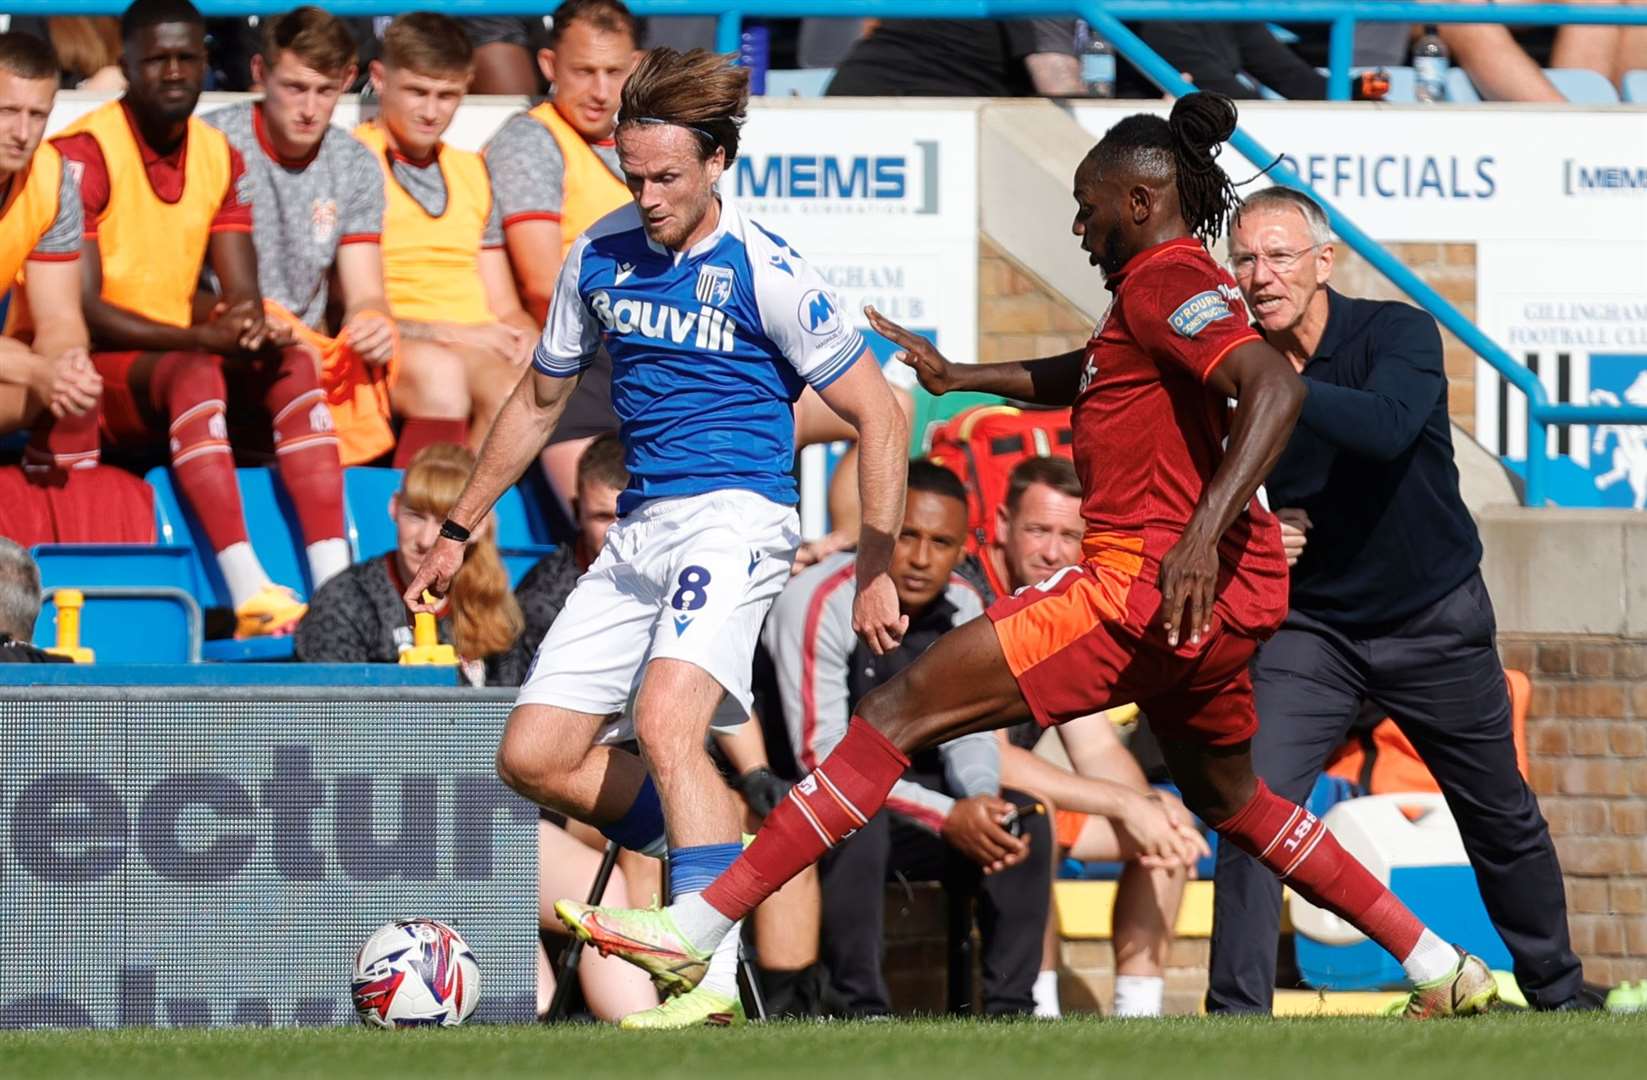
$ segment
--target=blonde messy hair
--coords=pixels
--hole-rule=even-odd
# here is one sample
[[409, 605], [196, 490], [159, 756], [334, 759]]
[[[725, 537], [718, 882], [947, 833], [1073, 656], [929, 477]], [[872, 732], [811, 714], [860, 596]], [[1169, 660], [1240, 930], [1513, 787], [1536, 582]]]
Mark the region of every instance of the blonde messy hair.
[[[524, 616], [510, 588], [509, 578], [495, 543], [495, 521], [490, 515], [466, 550], [464, 562], [452, 581], [448, 596], [451, 607], [454, 646], [461, 656], [479, 659], [502, 653], [513, 645], [524, 629]], [[443, 520], [459, 497], [476, 463], [472, 452], [456, 444], [432, 444], [415, 454], [406, 471], [399, 497], [402, 507]]]

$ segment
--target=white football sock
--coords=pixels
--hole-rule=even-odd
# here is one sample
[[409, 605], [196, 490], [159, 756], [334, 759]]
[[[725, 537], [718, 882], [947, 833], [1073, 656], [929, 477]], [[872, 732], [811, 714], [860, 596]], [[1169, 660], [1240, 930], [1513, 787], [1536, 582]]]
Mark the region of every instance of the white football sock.
[[347, 540], [343, 538], [333, 538], [316, 542], [307, 546], [306, 552], [314, 587], [317, 589], [329, 579], [348, 567], [352, 561]]
[[703, 899], [701, 894], [694, 893], [683, 896], [670, 905], [667, 909], [676, 926], [693, 946], [703, 952], [715, 951], [729, 936], [736, 924]]
[[1039, 972], [1032, 987], [1032, 996], [1034, 1004], [1033, 1015], [1038, 1018], [1051, 1019], [1058, 1019], [1062, 1017], [1058, 986], [1058, 974], [1056, 970], [1044, 970]]
[[1162, 1014], [1164, 993], [1164, 978], [1160, 976], [1118, 975], [1115, 980], [1115, 999], [1113, 1015], [1117, 1017], [1158, 1017]]
[[1431, 983], [1452, 974], [1462, 962], [1457, 949], [1426, 928], [1412, 951], [1401, 963], [1408, 978], [1415, 984]]
[[239, 608], [264, 588], [272, 584], [260, 561], [248, 542], [241, 540], [216, 553], [219, 566], [229, 590], [233, 606]]
[[739, 949], [741, 942], [741, 922], [732, 924], [731, 928], [715, 948], [701, 986], [729, 997], [738, 997], [737, 976]]

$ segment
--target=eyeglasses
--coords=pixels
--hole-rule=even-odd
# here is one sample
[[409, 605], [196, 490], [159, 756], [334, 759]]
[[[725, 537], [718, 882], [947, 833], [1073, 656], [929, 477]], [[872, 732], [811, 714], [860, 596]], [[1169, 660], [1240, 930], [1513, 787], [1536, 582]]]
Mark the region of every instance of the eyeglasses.
[[1277, 274], [1287, 274], [1296, 268], [1305, 256], [1317, 250], [1322, 245], [1316, 244], [1302, 249], [1264, 253], [1250, 253], [1233, 256], [1227, 261], [1235, 277], [1247, 277], [1253, 274], [1260, 261]]

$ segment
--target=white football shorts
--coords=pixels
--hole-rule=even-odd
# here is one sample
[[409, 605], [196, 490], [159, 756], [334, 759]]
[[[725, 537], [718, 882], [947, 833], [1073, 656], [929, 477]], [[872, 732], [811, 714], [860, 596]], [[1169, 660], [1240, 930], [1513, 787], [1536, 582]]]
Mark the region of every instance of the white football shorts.
[[796, 510], [746, 490], [724, 490], [697, 495], [649, 500], [610, 527], [601, 554], [580, 579], [541, 644], [516, 704], [543, 704], [596, 715], [624, 714], [622, 719], [602, 732], [601, 742], [632, 737], [629, 709], [648, 661], [659, 658], [684, 660], [708, 672], [728, 694], [715, 716], [715, 727], [737, 726], [749, 715], [753, 656], [766, 613], [787, 581], [801, 538]]

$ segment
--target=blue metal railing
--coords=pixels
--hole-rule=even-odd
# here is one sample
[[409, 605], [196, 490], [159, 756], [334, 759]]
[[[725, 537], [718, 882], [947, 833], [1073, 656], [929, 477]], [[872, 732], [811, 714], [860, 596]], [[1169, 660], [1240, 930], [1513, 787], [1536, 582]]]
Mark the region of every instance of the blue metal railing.
[[[1535, 4], [1513, 6], [1364, 0], [689, 0], [627, 0], [640, 16], [717, 16], [717, 49], [733, 53], [739, 46], [742, 20], [747, 17], [884, 17], [888, 15], [940, 18], [1082, 17], [1148, 79], [1177, 97], [1196, 89], [1124, 24], [1122, 20], [1329, 23], [1329, 100], [1348, 100], [1354, 28], [1358, 22], [1445, 23], [1647, 25], [1647, 7]], [[1537, 507], [1547, 502], [1547, 429], [1550, 425], [1647, 424], [1647, 406], [1587, 406], [1552, 403], [1540, 380], [1451, 304], [1320, 195], [1282, 161], [1268, 173], [1273, 180], [1309, 193], [1324, 207], [1336, 234], [1528, 398], [1524, 502]], [[543, 15], [559, 0], [443, 0], [439, 9], [451, 15]], [[4, 0], [11, 14], [119, 14], [126, 0]], [[292, 6], [282, 0], [196, 0], [197, 6], [209, 16], [265, 14]], [[333, 0], [323, 6], [337, 15], [391, 15], [416, 7], [418, 0]], [[1265, 165], [1278, 158], [1243, 130], [1238, 130], [1229, 143], [1249, 160]]]

